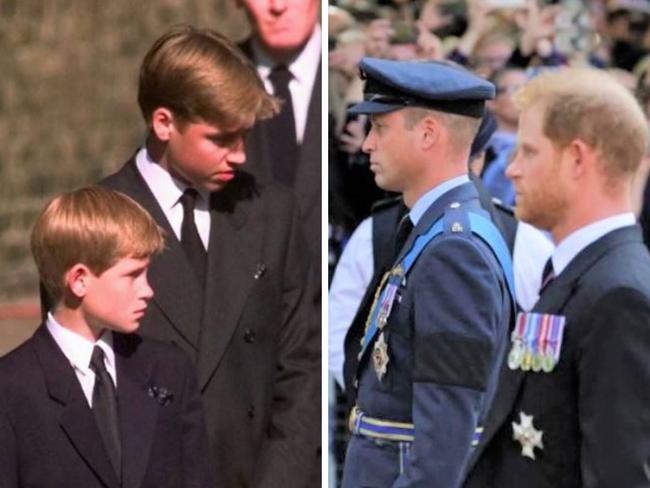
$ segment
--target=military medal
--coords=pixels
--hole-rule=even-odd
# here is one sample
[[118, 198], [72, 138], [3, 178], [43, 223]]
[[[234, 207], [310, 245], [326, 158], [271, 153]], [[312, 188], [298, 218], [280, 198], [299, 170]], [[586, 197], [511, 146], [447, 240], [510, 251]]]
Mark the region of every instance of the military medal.
[[525, 325], [525, 314], [519, 313], [516, 326], [511, 335], [512, 347], [508, 355], [508, 367], [512, 370], [518, 369], [521, 365], [523, 358], [524, 352], [523, 337], [523, 333]]
[[543, 432], [540, 430], [535, 429], [532, 415], [527, 415], [522, 411], [520, 411], [520, 423], [512, 422], [513, 434], [513, 440], [518, 441], [522, 447], [521, 455], [525, 457], [535, 460], [534, 448], [544, 449], [542, 440]]
[[530, 314], [526, 314], [525, 328], [524, 333], [524, 348], [525, 350], [521, 366], [522, 371], [527, 371], [531, 370], [533, 361], [534, 349], [534, 342], [539, 322], [536, 316]]
[[386, 342], [384, 336], [383, 331], [379, 336], [374, 345], [372, 356], [374, 368], [377, 375], [379, 381], [381, 381], [387, 370], [387, 364], [389, 361], [388, 350], [388, 346]]
[[520, 313], [517, 317], [516, 326], [511, 335], [512, 345], [507, 358], [508, 366], [511, 370], [518, 370], [538, 372], [543, 371], [548, 373], [553, 370], [559, 359], [566, 317], [558, 315], [531, 313]]
[[393, 305], [399, 285], [404, 277], [404, 272], [402, 266], [398, 264], [391, 272], [380, 302], [377, 320], [377, 326], [380, 331], [385, 327]]
[[564, 316], [551, 316], [550, 336], [547, 355], [547, 363], [545, 371], [549, 372], [553, 370], [559, 360], [563, 338], [563, 334], [566, 320]]
[[550, 316], [544, 314], [541, 319], [538, 329], [534, 335], [532, 347], [533, 352], [532, 369], [535, 372], [540, 372], [542, 369], [544, 354], [543, 348], [545, 347], [545, 336], [549, 327]]

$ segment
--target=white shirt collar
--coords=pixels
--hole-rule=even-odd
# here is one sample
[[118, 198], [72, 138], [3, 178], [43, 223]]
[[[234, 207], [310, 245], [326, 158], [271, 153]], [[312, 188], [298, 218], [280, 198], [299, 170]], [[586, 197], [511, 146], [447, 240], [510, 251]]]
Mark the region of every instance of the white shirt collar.
[[105, 356], [106, 367], [115, 382], [116, 374], [115, 355], [113, 349], [113, 334], [106, 330], [95, 343], [90, 341], [60, 324], [56, 320], [51, 313], [48, 313], [46, 324], [48, 330], [61, 350], [74, 368], [84, 376], [88, 375], [91, 371], [89, 367], [93, 349], [95, 345], [101, 347]]
[[[142, 147], [137, 153], [135, 157], [135, 162], [138, 169], [162, 209], [166, 212], [171, 209], [177, 204], [184, 191], [189, 187], [186, 184], [171, 175], [171, 174], [152, 159], [145, 147]], [[208, 205], [209, 194], [203, 190], [197, 189], [197, 191], [200, 196], [196, 204], [197, 208], [203, 209], [207, 209]]]
[[[301, 84], [313, 85], [320, 59], [321, 53], [321, 28], [317, 23], [311, 36], [303, 48], [294, 59], [289, 62], [287, 66], [293, 77], [297, 81]], [[266, 82], [271, 70], [276, 62], [270, 58], [262, 48], [257, 40], [254, 38], [251, 44], [254, 58], [258, 68], [258, 72], [262, 78]]]
[[427, 210], [435, 201], [445, 193], [454, 188], [470, 181], [468, 175], [464, 174], [443, 182], [430, 190], [418, 199], [410, 211], [409, 215], [414, 227], [416, 225]]
[[617, 229], [635, 224], [636, 220], [633, 213], [629, 212], [612, 216], [595, 222], [578, 229], [570, 234], [559, 243], [555, 249], [551, 257], [553, 265], [553, 269], [556, 276], [560, 274], [577, 255], [589, 245], [609, 233]]

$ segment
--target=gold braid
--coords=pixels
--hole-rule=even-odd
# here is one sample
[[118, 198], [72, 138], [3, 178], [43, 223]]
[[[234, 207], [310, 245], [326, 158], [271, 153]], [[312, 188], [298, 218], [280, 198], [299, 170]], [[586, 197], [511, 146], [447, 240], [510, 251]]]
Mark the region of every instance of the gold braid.
[[375, 308], [378, 304], [381, 292], [387, 280], [392, 274], [393, 270], [388, 270], [383, 276], [375, 292], [372, 307], [371, 307], [365, 324], [364, 333], [361, 339], [361, 344], [363, 347], [364, 340], [370, 325], [371, 319], [373, 315]]

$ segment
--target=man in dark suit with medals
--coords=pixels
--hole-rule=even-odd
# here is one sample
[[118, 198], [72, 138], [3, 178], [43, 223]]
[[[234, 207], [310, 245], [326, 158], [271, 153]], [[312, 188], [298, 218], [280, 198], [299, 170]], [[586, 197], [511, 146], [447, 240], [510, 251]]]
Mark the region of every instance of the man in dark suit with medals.
[[650, 423], [648, 417], [650, 396], [650, 260], [631, 209], [631, 183], [649, 141], [645, 117], [631, 94], [606, 73], [585, 69], [568, 69], [542, 75], [528, 83], [516, 97], [521, 111], [517, 153], [506, 174], [513, 180], [517, 195], [516, 215], [523, 220], [551, 232], [556, 246], [545, 270], [541, 295], [531, 313], [519, 314], [512, 332], [509, 352], [502, 368], [498, 390], [464, 486], [474, 488], [512, 488], [645, 487], [650, 484]]
[[246, 161], [244, 139], [256, 120], [276, 114], [278, 101], [268, 95], [251, 62], [229, 41], [217, 33], [188, 27], [176, 29], [160, 37], [146, 56], [141, 67], [138, 100], [149, 130], [146, 143], [123, 168], [103, 181], [104, 185], [126, 193], [145, 207], [166, 232], [166, 250], [152, 262], [149, 277], [156, 296], [142, 323], [142, 333], [177, 344], [193, 357], [205, 407], [211, 462], [218, 485], [230, 487], [305, 487], [320, 444], [320, 343], [313, 319], [308, 248], [303, 235], [299, 212], [290, 191], [260, 182], [240, 167]]
[[366, 325], [356, 375], [357, 401], [350, 418], [351, 438], [345, 461], [343, 487], [458, 487], [473, 444], [481, 434], [481, 423], [495, 390], [499, 361], [505, 351], [509, 321], [513, 310], [511, 261], [506, 243], [479, 202], [476, 187], [469, 181], [467, 164], [470, 147], [479, 126], [485, 100], [494, 96], [494, 86], [463, 69], [440, 63], [402, 62], [365, 58], [360, 65], [366, 84], [363, 102], [351, 108], [353, 112], [370, 114], [372, 127], [364, 143], [377, 184], [384, 189], [401, 193], [408, 212], [398, 228], [399, 252], [389, 272], [380, 280]]

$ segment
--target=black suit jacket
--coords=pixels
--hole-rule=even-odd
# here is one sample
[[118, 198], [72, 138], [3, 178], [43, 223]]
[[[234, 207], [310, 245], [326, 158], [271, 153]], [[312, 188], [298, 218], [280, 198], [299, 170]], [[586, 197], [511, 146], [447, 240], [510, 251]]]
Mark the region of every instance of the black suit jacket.
[[[123, 466], [122, 485], [118, 482], [90, 408], [72, 367], [43, 324], [28, 341], [0, 360], [0, 482], [2, 488], [36, 487], [43, 488], [79, 487], [88, 488], [205, 488], [213, 486], [208, 480], [207, 443], [202, 407], [194, 372], [188, 358], [177, 348], [133, 335], [114, 334], [114, 350], [116, 359], [118, 406], [120, 414]], [[165, 398], [153, 394], [152, 387], [168, 390]]]
[[[474, 457], [474, 465], [465, 486], [486, 488], [495, 487], [559, 488], [570, 487], [648, 487], [650, 483], [648, 463], [650, 459], [650, 258], [643, 244], [639, 227], [626, 227], [610, 233], [585, 248], [543, 292], [533, 311], [567, 316], [559, 363], [551, 373], [511, 371], [505, 361], [501, 371], [500, 386], [481, 440]], [[534, 427], [542, 432], [543, 450], [535, 448], [535, 460], [522, 456], [520, 443], [514, 440], [512, 422], [519, 422], [520, 411], [533, 416]]]
[[[321, 180], [322, 166], [321, 162], [322, 134], [322, 121], [321, 94], [322, 90], [321, 75], [321, 64], [319, 64], [308, 108], [307, 118], [295, 181], [292, 189], [298, 201], [304, 227], [313, 259], [315, 272], [320, 273], [321, 263], [321, 201], [322, 187]], [[246, 142], [247, 163], [250, 170], [264, 180], [270, 181], [273, 177], [273, 168], [276, 163], [271, 157], [270, 144], [282, 144], [282, 141], [270, 140], [269, 127], [277, 121], [272, 118], [257, 123], [250, 132]], [[251, 40], [238, 45], [248, 57], [252, 59]]]
[[320, 337], [314, 327], [312, 306], [307, 297], [308, 279], [308, 253], [302, 234], [297, 209], [290, 194], [271, 185], [258, 185], [250, 175], [242, 171], [224, 190], [212, 194], [210, 203], [211, 225], [205, 291], [200, 287], [188, 259], [156, 200], [131, 159], [120, 171], [104, 180], [103, 184], [128, 195], [144, 206], [167, 233], [165, 252], [153, 259], [147, 274], [155, 294], [141, 325], [142, 334], [178, 344], [191, 355], [195, 363], [205, 408], [212, 463], [218, 485], [231, 488], [254, 486], [276, 487], [303, 487], [320, 442]]

